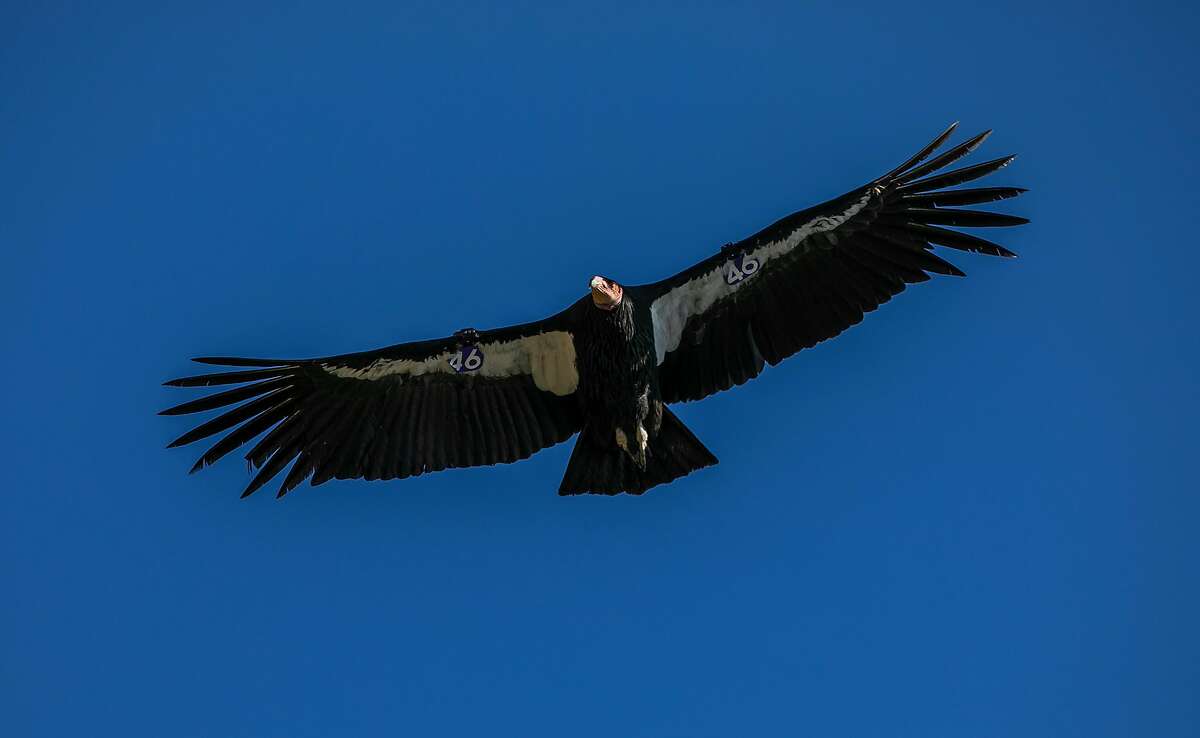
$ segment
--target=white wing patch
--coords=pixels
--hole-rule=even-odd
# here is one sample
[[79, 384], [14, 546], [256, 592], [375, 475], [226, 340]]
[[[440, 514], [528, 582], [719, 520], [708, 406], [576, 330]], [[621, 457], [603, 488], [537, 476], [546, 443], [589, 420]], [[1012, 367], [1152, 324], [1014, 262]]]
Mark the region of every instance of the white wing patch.
[[[493, 378], [503, 378], [530, 374], [537, 388], [561, 396], [574, 392], [578, 384], [575, 347], [570, 333], [563, 331], [552, 331], [509, 341], [479, 342], [478, 347], [484, 358], [481, 366], [470, 374]], [[457, 374], [450, 362], [458, 351], [449, 351], [421, 360], [394, 360], [380, 359], [361, 369], [326, 364], [321, 367], [334, 376], [366, 380], [377, 380], [389, 377], [405, 378], [434, 373]]]
[[[662, 364], [666, 354], [678, 348], [685, 325], [690, 317], [703, 313], [720, 300], [733, 294], [740, 287], [753, 279], [738, 279], [732, 283], [725, 277], [726, 264], [719, 264], [709, 271], [662, 295], [651, 304], [657, 363]], [[781, 240], [770, 242], [746, 253], [745, 258], [756, 262], [757, 270], [762, 268], [770, 258], [788, 253], [811, 235], [831, 231], [862, 210], [871, 199], [874, 189], [869, 191], [840, 215], [817, 217], [794, 230]]]

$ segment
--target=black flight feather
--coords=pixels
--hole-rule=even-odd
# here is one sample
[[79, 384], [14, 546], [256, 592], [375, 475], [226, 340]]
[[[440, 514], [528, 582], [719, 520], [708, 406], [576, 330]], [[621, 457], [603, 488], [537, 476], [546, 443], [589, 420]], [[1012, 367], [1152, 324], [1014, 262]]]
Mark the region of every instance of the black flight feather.
[[949, 187], [975, 180], [988, 175], [1006, 166], [1014, 160], [1016, 156], [1012, 155], [947, 172], [903, 185], [898, 190], [903, 193], [916, 193]]
[[924, 164], [904, 173], [894, 180], [898, 183], [907, 183], [918, 179], [930, 173], [937, 171], [969, 154], [991, 135], [992, 131], [987, 130], [939, 155]]
[[901, 210], [908, 207], [958, 206], [980, 204], [1013, 198], [1028, 191], [1024, 188], [1016, 187], [986, 187], [913, 194], [903, 194], [893, 207]]

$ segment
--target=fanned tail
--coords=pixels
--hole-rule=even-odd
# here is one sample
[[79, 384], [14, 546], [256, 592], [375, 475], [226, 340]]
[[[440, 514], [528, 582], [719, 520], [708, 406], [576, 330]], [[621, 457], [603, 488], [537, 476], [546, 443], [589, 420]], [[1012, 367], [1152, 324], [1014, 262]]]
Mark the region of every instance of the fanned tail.
[[590, 426], [586, 427], [578, 438], [559, 489], [559, 495], [585, 494], [589, 493], [613, 495], [622, 493], [641, 494], [651, 488], [668, 482], [702, 468], [718, 463], [717, 459], [669, 409], [664, 406], [662, 423], [658, 434], [648, 441], [646, 464], [645, 470], [639, 469], [629, 454], [617, 446], [613, 437]]

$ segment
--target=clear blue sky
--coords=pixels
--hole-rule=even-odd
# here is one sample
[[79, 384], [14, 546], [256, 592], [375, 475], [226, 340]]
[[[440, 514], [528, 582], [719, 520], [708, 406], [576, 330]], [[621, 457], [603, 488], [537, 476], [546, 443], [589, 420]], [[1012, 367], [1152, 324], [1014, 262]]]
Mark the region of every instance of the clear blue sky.
[[[7, 736], [551, 735], [556, 736], [1194, 736], [1200, 734], [1200, 508], [1196, 480], [1198, 202], [1197, 11], [1130, 3], [838, 3], [618, 10], [605, 4], [559, 8], [342, 3], [59, 3], [7, 2], [0, 14], [0, 233], [3, 249], [3, 493], [0, 497], [0, 732]], [[777, 217], [877, 177], [956, 118], [964, 133], [996, 127], [980, 156], [1021, 155], [989, 183], [1032, 188], [1006, 208], [1034, 221], [1001, 237], [1021, 260], [951, 255], [970, 276], [917, 285], [839, 339], [798, 355], [744, 388], [678, 410], [723, 463], [642, 497], [560, 499], [554, 494], [571, 448], [564, 444], [521, 464], [384, 483], [346, 482], [238, 501], [247, 471], [235, 458], [189, 478], [193, 452], [163, 450], [190, 422], [154, 413], [191, 395], [158, 384], [188, 371], [193, 354], [324, 355], [543, 317], [581, 295], [594, 272], [632, 283], [663, 277]]]

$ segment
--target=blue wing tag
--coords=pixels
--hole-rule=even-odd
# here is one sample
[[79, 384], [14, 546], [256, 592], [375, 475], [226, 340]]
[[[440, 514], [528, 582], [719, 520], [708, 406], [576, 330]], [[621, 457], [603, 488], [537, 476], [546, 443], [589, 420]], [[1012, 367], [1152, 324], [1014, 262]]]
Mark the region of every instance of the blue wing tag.
[[722, 268], [725, 281], [729, 285], [734, 285], [758, 272], [761, 264], [758, 260], [743, 253], [738, 253], [729, 261], [724, 264]]
[[471, 345], [462, 345], [459, 350], [450, 357], [449, 362], [450, 366], [457, 373], [472, 372], [477, 370], [482, 367], [484, 360], [484, 354], [478, 347]]

